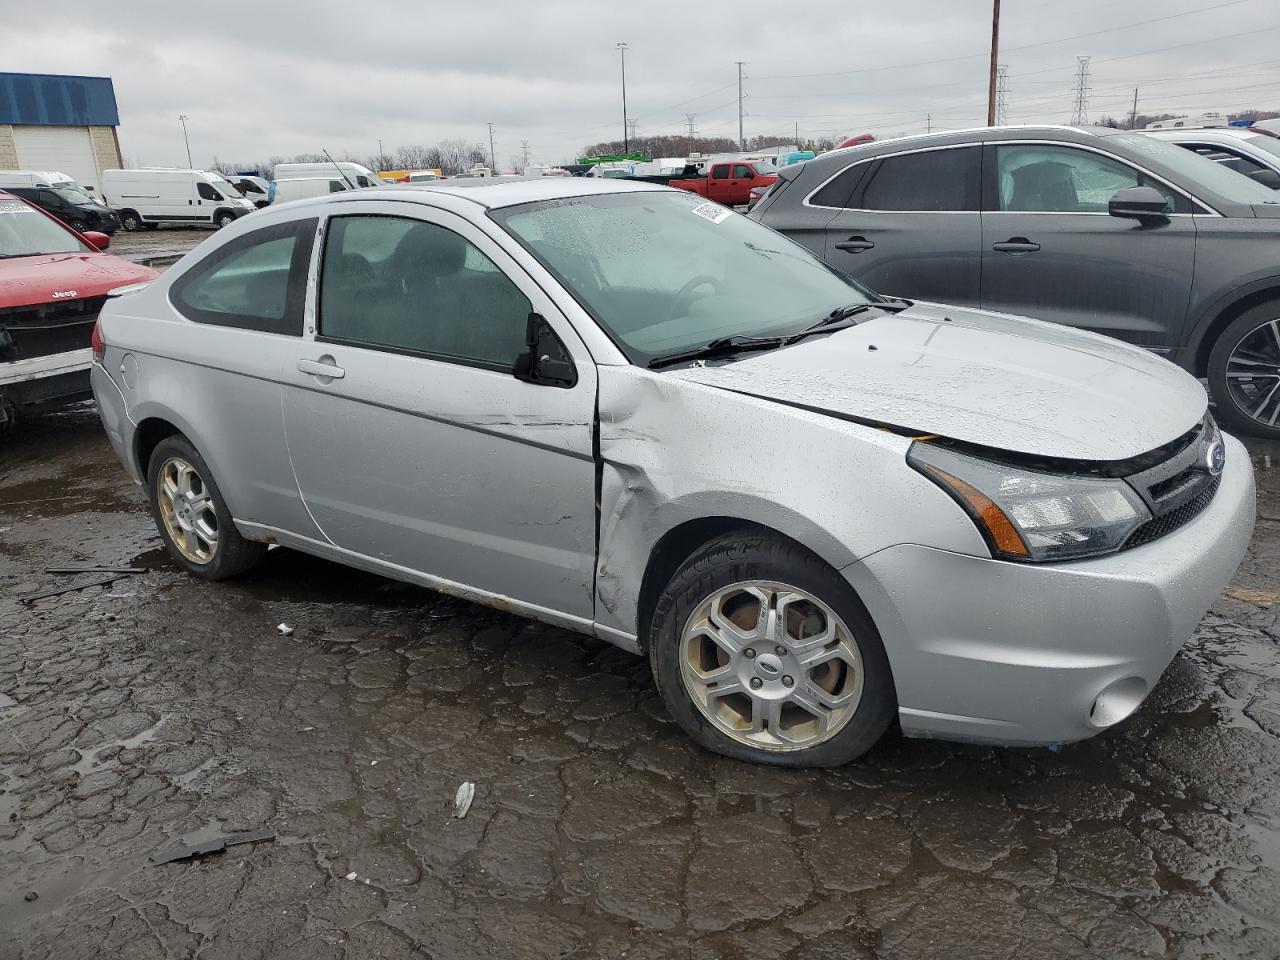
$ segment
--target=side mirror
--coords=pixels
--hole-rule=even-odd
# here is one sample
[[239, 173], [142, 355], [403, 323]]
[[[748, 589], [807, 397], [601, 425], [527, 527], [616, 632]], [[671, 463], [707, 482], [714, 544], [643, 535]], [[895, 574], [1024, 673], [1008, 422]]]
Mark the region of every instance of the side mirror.
[[1137, 186], [1118, 191], [1109, 201], [1108, 212], [1113, 217], [1137, 219], [1144, 227], [1168, 222], [1169, 202], [1159, 191], [1147, 186]]
[[1280, 190], [1280, 173], [1272, 169], [1262, 168], [1247, 175], [1261, 184], [1272, 189]]
[[91, 246], [100, 251], [105, 250], [110, 246], [110, 237], [106, 234], [95, 231], [87, 231], [81, 235]]
[[574, 386], [577, 381], [576, 369], [563, 344], [552, 328], [542, 316], [536, 313], [529, 313], [526, 332], [526, 349], [515, 359], [512, 372], [515, 377], [524, 382], [568, 388]]

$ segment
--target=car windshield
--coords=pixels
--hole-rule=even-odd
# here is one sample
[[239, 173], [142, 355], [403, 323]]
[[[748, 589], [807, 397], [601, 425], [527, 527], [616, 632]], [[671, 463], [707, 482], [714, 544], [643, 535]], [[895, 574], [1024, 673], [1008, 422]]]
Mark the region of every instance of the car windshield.
[[1280, 157], [1280, 139], [1266, 135], [1257, 135], [1246, 138], [1250, 146], [1257, 149], [1275, 156]]
[[243, 195], [231, 182], [216, 176], [211, 176], [210, 178], [214, 184], [223, 195], [230, 199], [243, 199]]
[[1142, 134], [1125, 134], [1114, 138], [1115, 142], [1125, 146], [1138, 155], [1149, 157], [1175, 172], [1182, 181], [1180, 185], [1194, 193], [1200, 185], [1233, 203], [1276, 203], [1276, 192], [1246, 176], [1173, 143]]
[[874, 295], [788, 239], [730, 209], [683, 192], [659, 191], [607, 194], [532, 203], [492, 211], [490, 215], [558, 277], [636, 364], [705, 344], [722, 337], [788, 334], [805, 328], [840, 306], [875, 301]]
[[54, 193], [73, 204], [79, 205], [94, 204], [96, 201], [91, 198], [85, 193], [75, 188], [64, 186], [61, 186], [52, 188]]
[[57, 223], [20, 200], [0, 199], [0, 258], [8, 258], [60, 253], [75, 253], [86, 252], [91, 249], [70, 232]]

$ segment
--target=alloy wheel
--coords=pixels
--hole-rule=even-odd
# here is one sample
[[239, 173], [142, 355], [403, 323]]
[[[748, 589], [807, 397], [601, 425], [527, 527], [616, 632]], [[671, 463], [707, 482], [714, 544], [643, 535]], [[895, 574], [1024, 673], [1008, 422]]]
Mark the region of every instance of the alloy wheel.
[[215, 506], [206, 483], [191, 463], [180, 457], [171, 457], [162, 464], [158, 475], [156, 495], [161, 517], [168, 535], [185, 558], [195, 564], [206, 564], [212, 562], [218, 546], [218, 522]]
[[685, 688], [700, 712], [720, 731], [738, 742], [761, 750], [790, 751], [812, 748], [834, 737], [854, 715], [862, 698], [864, 671], [857, 642], [841, 618], [822, 601], [803, 590], [775, 581], [748, 581], [721, 588], [700, 603], [685, 625], [680, 641], [681, 673]]
[[1275, 427], [1280, 420], [1280, 318], [1265, 321], [1240, 339], [1229, 356], [1226, 368], [1227, 388], [1235, 405], [1254, 420]]

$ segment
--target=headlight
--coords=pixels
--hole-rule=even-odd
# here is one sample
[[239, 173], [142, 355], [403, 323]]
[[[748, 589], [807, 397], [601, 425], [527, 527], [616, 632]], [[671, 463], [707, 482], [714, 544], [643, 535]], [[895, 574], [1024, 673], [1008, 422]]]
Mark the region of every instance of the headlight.
[[1152, 517], [1139, 495], [1124, 480], [1060, 475], [1013, 467], [963, 454], [938, 444], [915, 442], [908, 452], [908, 462], [948, 492], [970, 515], [990, 546], [993, 556], [1005, 559], [1038, 562], [1077, 559], [1116, 551], [1136, 528]]

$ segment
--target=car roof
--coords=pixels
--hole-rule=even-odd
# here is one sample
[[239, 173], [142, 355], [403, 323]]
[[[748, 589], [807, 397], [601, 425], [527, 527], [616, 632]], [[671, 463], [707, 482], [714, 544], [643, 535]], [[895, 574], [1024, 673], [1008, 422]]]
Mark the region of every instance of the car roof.
[[[484, 177], [454, 181], [448, 179], [421, 183], [393, 185], [389, 187], [407, 199], [412, 193], [444, 194], [466, 199], [491, 209], [518, 205], [531, 202], [615, 193], [655, 191], [666, 189], [656, 184], [612, 178], [572, 177], [534, 177], [515, 179], [505, 179]], [[374, 199], [386, 196], [378, 190], [359, 191], [358, 195], [367, 195]]]
[[1147, 134], [1162, 139], [1175, 140], [1191, 134], [1196, 138], [1204, 138], [1219, 136], [1235, 139], [1249, 139], [1267, 135], [1262, 132], [1240, 127], [1186, 127], [1141, 131]]
[[1105, 137], [1131, 132], [1109, 127], [1040, 124], [966, 128], [877, 140], [829, 151], [814, 159], [821, 160], [831, 157], [854, 155], [871, 156], [884, 151], [886, 147], [896, 150], [905, 147], [937, 145], [941, 146], [961, 143], [1008, 139], [1024, 139], [1029, 136], [1076, 141], [1083, 137]]

